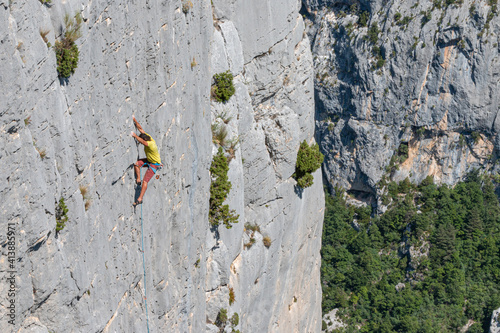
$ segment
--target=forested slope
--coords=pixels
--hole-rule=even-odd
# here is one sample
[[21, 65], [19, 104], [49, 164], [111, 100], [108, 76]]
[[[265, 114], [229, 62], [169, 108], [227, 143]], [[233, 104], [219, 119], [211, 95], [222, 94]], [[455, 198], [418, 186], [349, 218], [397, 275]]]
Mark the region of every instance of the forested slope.
[[345, 332], [456, 332], [461, 329], [468, 332], [488, 332], [492, 311], [500, 306], [500, 208], [492, 180], [478, 172], [471, 172], [466, 180], [453, 187], [435, 185], [431, 177], [426, 178], [418, 187], [406, 180], [398, 184], [393, 182], [389, 184], [389, 208], [382, 216], [370, 217], [371, 208], [348, 206], [342, 192], [338, 191], [336, 196], [327, 196], [322, 252], [323, 313], [327, 313], [336, 307], [341, 309], [337, 315], [346, 325]]

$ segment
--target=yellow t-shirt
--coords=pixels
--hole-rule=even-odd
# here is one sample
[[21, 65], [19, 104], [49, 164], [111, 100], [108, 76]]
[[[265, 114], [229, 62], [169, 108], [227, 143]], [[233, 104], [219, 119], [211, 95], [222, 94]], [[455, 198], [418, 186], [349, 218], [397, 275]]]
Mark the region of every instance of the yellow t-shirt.
[[152, 136], [146, 133], [148, 135], [151, 137], [151, 141], [147, 141], [148, 145], [149, 146], [144, 146], [144, 149], [148, 162], [160, 164], [161, 162], [160, 154], [159, 153], [158, 148], [155, 141], [152, 138]]

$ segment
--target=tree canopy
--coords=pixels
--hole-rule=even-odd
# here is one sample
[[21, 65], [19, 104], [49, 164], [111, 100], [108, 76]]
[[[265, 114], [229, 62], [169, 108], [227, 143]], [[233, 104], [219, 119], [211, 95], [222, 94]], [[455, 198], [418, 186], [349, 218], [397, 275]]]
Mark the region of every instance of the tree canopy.
[[371, 207], [359, 208], [348, 206], [339, 190], [335, 196], [327, 195], [323, 235], [321, 276], [323, 289], [323, 314], [338, 307], [341, 318], [347, 325], [346, 332], [455, 332], [473, 322], [467, 332], [488, 332], [492, 311], [500, 306], [500, 206], [490, 179], [475, 172], [453, 188], [435, 185], [431, 179], [427, 179], [418, 187], [408, 182], [397, 184], [389, 184], [392, 200], [388, 210], [381, 216], [371, 216]]

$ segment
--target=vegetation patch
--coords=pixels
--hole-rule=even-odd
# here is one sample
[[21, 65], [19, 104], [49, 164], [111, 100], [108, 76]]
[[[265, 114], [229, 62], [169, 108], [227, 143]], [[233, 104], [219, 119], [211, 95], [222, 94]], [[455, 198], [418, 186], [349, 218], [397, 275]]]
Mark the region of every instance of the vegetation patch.
[[471, 138], [473, 139], [474, 144], [480, 143], [479, 142], [481, 139], [481, 134], [479, 132], [475, 131], [474, 130], [471, 134]]
[[235, 136], [237, 137], [233, 137], [231, 140], [228, 140], [228, 144], [225, 148], [227, 153], [228, 153], [228, 163], [230, 163], [233, 158], [234, 160], [236, 153], [237, 147], [240, 141], [240, 137], [239, 136]]
[[221, 308], [217, 316], [215, 324], [220, 330], [220, 332], [223, 332], [225, 327], [227, 323], [228, 318], [227, 314], [227, 310], [223, 308]]
[[62, 39], [55, 42], [54, 50], [55, 49], [57, 64], [57, 70], [60, 77], [67, 78], [72, 74], [73, 74], [78, 65], [79, 53], [78, 47], [75, 43], [76, 40], [81, 37], [81, 32], [82, 18], [79, 12], [72, 18], [66, 13], [64, 20], [65, 31]]
[[413, 17], [407, 16], [404, 17], [396, 23], [398, 24], [398, 25], [407, 27], [410, 22], [411, 22], [412, 18]]
[[383, 67], [385, 63], [385, 58], [384, 58], [380, 47], [376, 46], [373, 46], [372, 51], [373, 56], [375, 57], [375, 61], [371, 68], [374, 70], [379, 69]]
[[68, 209], [62, 196], [59, 201], [56, 205], [55, 216], [56, 214], [56, 233], [58, 233], [64, 229], [65, 225], [68, 220], [68, 215], [67, 217]]
[[81, 184], [79, 188], [83, 199], [85, 202], [84, 206], [86, 211], [90, 208], [91, 202], [91, 198], [88, 192], [88, 186], [82, 185]]
[[432, 10], [430, 9], [426, 11], [421, 11], [420, 13], [422, 16], [421, 23], [421, 27], [422, 27], [432, 19]]
[[245, 229], [246, 231], [259, 232], [260, 234], [260, 228], [257, 224], [253, 224], [247, 223], [245, 225]]
[[182, 3], [182, 10], [184, 14], [186, 14], [193, 8], [193, 4], [192, 1], [188, 0], [183, 0]]
[[[381, 216], [371, 216], [371, 209], [348, 206], [342, 193], [339, 189], [336, 196], [327, 195], [321, 254], [322, 258], [321, 276], [323, 292], [323, 314], [339, 307], [338, 314], [347, 326], [343, 332], [458, 332], [469, 322], [474, 323], [466, 332], [488, 332], [492, 311], [500, 306], [500, 206], [491, 179], [473, 171], [464, 181], [451, 188], [445, 185], [437, 186], [430, 176], [417, 187], [408, 181], [391, 186], [398, 201]], [[357, 228], [353, 227], [353, 220], [357, 220]], [[413, 255], [407, 250], [410, 246], [413, 250]]]
[[367, 27], [367, 26], [370, 16], [368, 11], [364, 11], [359, 15], [358, 24], [362, 27]]
[[47, 36], [50, 32], [50, 30], [46, 29], [40, 29], [40, 31], [39, 32], [42, 39], [46, 44], [48, 43], [48, 39]]
[[386, 172], [391, 173], [396, 172], [394, 171], [399, 170], [399, 165], [406, 161], [408, 158], [408, 144], [406, 143], [401, 143], [394, 155], [392, 156], [388, 166], [386, 168]]
[[236, 327], [239, 323], [239, 317], [238, 313], [235, 312], [229, 319], [228, 315], [227, 310], [223, 308], [221, 308], [217, 316], [215, 324], [219, 329], [219, 333], [225, 332], [225, 327], [229, 324], [231, 329], [231, 333], [240, 333], [240, 331], [235, 329]]
[[245, 248], [243, 249], [248, 249], [252, 247], [253, 245], [254, 243], [255, 245], [256, 239], [254, 237], [254, 233], [252, 233], [248, 242], [244, 243], [243, 247]]
[[238, 313], [235, 312], [230, 319], [230, 323], [232, 327], [234, 333], [234, 329], [239, 323], [239, 317]]
[[309, 146], [305, 140], [300, 144], [300, 145], [297, 157], [295, 172], [292, 176], [297, 182], [298, 186], [305, 188], [309, 187], [313, 185], [313, 178], [312, 173], [316, 171], [321, 165], [324, 159], [323, 154], [319, 150], [319, 146], [316, 144]]
[[227, 142], [226, 141], [228, 134], [227, 129], [224, 125], [215, 123], [211, 125], [212, 133], [212, 142], [222, 147], [226, 146]]
[[227, 174], [229, 169], [227, 158], [224, 154], [222, 147], [219, 147], [218, 152], [213, 159], [210, 169], [212, 180], [210, 188], [209, 217], [210, 224], [215, 227], [218, 227], [222, 222], [228, 229], [232, 228], [232, 224], [238, 222], [239, 215], [234, 210], [230, 210], [228, 205], [224, 203], [230, 190], [232, 185], [228, 178]]
[[269, 248], [271, 246], [272, 242], [271, 238], [268, 236], [264, 236], [263, 239], [263, 243], [266, 248]]
[[236, 136], [230, 139], [227, 139], [228, 133], [226, 126], [227, 123], [224, 119], [223, 123], [216, 123], [212, 124], [212, 142], [218, 145], [224, 149], [224, 151], [228, 153], [228, 164], [235, 157], [237, 148], [240, 141], [240, 137]]
[[229, 287], [229, 305], [232, 305], [235, 301], [235, 296], [234, 289], [231, 287]]
[[380, 30], [377, 22], [373, 22], [368, 31], [367, 38], [367, 39], [370, 43], [375, 44], [378, 42], [379, 35], [381, 31]]
[[228, 71], [214, 75], [214, 84], [212, 88], [212, 96], [217, 102], [226, 103], [235, 92], [235, 88], [233, 84], [233, 77], [232, 73], [228, 69]]
[[398, 148], [397, 154], [399, 163], [402, 163], [408, 159], [408, 143], [401, 143], [399, 147]]

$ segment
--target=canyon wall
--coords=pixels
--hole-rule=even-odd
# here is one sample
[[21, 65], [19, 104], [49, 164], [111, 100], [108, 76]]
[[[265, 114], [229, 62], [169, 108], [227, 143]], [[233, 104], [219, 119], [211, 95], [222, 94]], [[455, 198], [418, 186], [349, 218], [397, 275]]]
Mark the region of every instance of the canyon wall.
[[500, 71], [498, 37], [500, 21], [495, 4], [485, 1], [326, 1], [304, 1], [315, 64], [315, 82], [318, 114], [317, 135], [326, 158], [324, 170], [331, 186], [342, 186], [366, 201], [375, 204], [383, 190], [386, 180], [400, 181], [408, 177], [413, 182], [418, 183], [431, 174], [437, 183], [454, 184], [474, 168], [495, 173], [500, 140], [498, 136], [499, 126], [499, 100], [497, 94]]
[[[8, 283], [0, 283], [1, 332], [146, 332], [148, 323], [151, 332], [187, 332], [218, 331], [215, 320], [221, 308], [227, 309], [228, 315], [239, 314], [239, 323], [233, 328], [245, 332], [318, 332], [321, 324], [321, 296], [319, 277], [321, 234], [324, 203], [321, 172], [317, 170], [313, 187], [301, 190], [292, 177], [300, 141], [314, 142], [314, 95], [312, 57], [298, 1], [267, 1], [263, 4], [240, 1], [76, 1], [54, 2], [0, 0], [0, 58], [3, 64], [0, 76], [2, 98], [0, 142], [3, 168], [0, 187], [2, 216], [0, 278], [4, 282], [15, 269], [15, 325], [6, 320], [9, 310]], [[208, 222], [211, 176], [208, 169], [218, 146], [212, 142], [212, 125], [222, 121], [235, 145], [228, 171], [232, 187], [226, 202], [239, 214], [239, 222], [231, 229], [211, 228]], [[131, 207], [138, 193], [131, 164], [145, 153], [128, 134], [133, 130], [132, 114], [158, 143], [164, 167], [150, 183], [142, 207]], [[82, 14], [82, 35], [76, 42], [79, 49], [78, 69], [67, 79], [59, 78], [53, 44], [62, 37], [65, 14]], [[211, 100], [212, 75], [228, 70], [234, 75], [235, 95], [223, 105]], [[56, 217], [61, 197], [67, 207], [68, 220], [63, 230], [56, 231]], [[8, 265], [8, 224], [15, 232], [15, 259], [12, 270]], [[142, 233], [144, 237], [145, 276], [143, 268]], [[247, 225], [258, 226], [260, 231], [250, 231]], [[229, 305], [230, 288], [235, 299]], [[272, 243], [263, 244], [266, 236]]]

